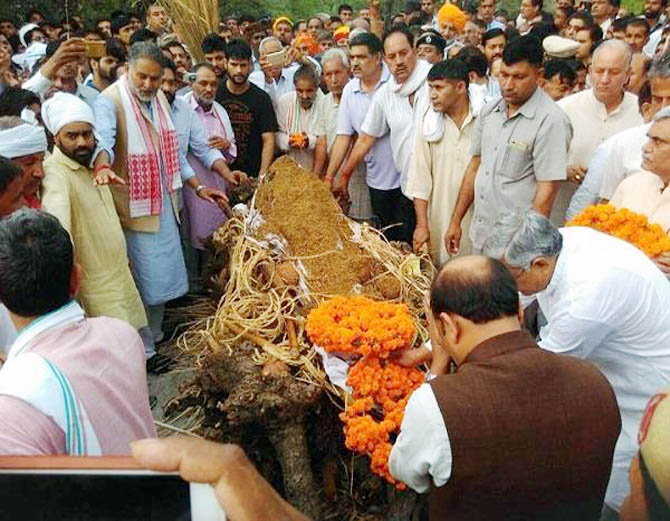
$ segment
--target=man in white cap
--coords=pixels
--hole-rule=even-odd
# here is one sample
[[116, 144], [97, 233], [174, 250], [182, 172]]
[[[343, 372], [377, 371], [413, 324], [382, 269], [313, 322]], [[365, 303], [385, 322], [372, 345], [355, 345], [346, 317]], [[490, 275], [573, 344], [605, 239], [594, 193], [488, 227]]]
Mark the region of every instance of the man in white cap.
[[45, 56], [47, 46], [45, 42], [46, 38], [40, 29], [38, 25], [30, 23], [23, 26], [19, 31], [19, 39], [25, 50], [24, 52], [13, 56], [12, 61], [22, 68], [25, 72], [30, 72], [35, 63]]
[[17, 117], [0, 117], [0, 156], [10, 159], [22, 169], [24, 185], [23, 192], [28, 206], [35, 208], [40, 207], [39, 194], [44, 175], [42, 164], [47, 147], [47, 139], [43, 128], [28, 123]]
[[89, 167], [95, 148], [95, 119], [91, 108], [84, 102], [72, 94], [59, 92], [45, 102], [42, 108], [42, 115], [45, 125], [54, 138], [55, 143], [52, 154], [44, 163], [45, 177], [43, 185], [42, 208], [58, 218], [61, 224], [70, 234], [83, 274], [77, 299], [89, 317], [106, 316], [124, 320], [139, 330], [147, 325], [146, 315], [138, 292], [130, 271], [127, 257], [125, 240], [109, 186], [92, 183], [93, 174]]
[[[43, 157], [47, 147], [46, 135], [43, 128], [29, 124], [16, 117], [0, 117], [0, 219], [4, 218], [19, 208], [28, 205], [24, 193], [26, 184], [32, 185], [36, 183], [39, 189], [39, 182], [43, 176], [42, 165]], [[16, 330], [9, 317], [8, 312], [4, 305], [0, 305], [0, 352], [6, 353], [16, 337]]]

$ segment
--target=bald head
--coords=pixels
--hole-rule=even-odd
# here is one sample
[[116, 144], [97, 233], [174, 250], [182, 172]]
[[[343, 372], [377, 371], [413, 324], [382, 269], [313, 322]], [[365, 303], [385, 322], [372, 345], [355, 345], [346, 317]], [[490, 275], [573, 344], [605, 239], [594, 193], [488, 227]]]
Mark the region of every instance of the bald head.
[[518, 316], [519, 302], [516, 284], [511, 274], [501, 262], [484, 256], [465, 256], [453, 259], [444, 264], [435, 278], [431, 287], [430, 306], [434, 315], [445, 313], [458, 315], [476, 324], [482, 324], [503, 318]]

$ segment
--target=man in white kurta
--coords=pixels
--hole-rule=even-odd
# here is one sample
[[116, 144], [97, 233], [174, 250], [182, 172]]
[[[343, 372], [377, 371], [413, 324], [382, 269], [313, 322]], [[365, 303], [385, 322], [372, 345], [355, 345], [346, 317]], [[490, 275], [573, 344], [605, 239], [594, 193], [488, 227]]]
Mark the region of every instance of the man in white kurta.
[[558, 104], [568, 116], [574, 133], [569, 147], [568, 164], [568, 179], [562, 185], [552, 212], [552, 222], [558, 226], [563, 224], [569, 202], [577, 187], [583, 180], [590, 161], [597, 147], [610, 137], [624, 130], [644, 124], [638, 107], [637, 96], [624, 90], [630, 75], [630, 50], [624, 42], [614, 40], [603, 43], [594, 53], [590, 73], [592, 88], [561, 99]]
[[[461, 61], [449, 60], [433, 66], [428, 75], [428, 81], [432, 105], [426, 108], [417, 124], [414, 146], [407, 183], [406, 194], [413, 199], [417, 220], [413, 244], [415, 251], [419, 251], [428, 243], [432, 260], [440, 266], [450, 258], [443, 239], [456, 203], [464, 174], [471, 157], [470, 146], [478, 109], [474, 107], [468, 94], [468, 69]], [[472, 211], [468, 211], [462, 223], [464, 230], [460, 253], [468, 254], [472, 251], [468, 236]]]
[[502, 260], [514, 275], [521, 292], [536, 299], [548, 323], [540, 331], [540, 347], [554, 352], [583, 358], [594, 363], [608, 380], [616, 396], [622, 419], [622, 431], [615, 448], [611, 478], [604, 501], [608, 507], [618, 511], [629, 490], [628, 472], [631, 461], [637, 452], [637, 433], [648, 400], [660, 389], [670, 385], [670, 285], [656, 265], [639, 249], [627, 242], [589, 228], [581, 227], [568, 227], [558, 230], [545, 218], [534, 212], [517, 212], [500, 216], [484, 245], [484, 254]]
[[325, 164], [326, 143], [323, 108], [323, 94], [319, 88], [318, 80], [311, 66], [301, 66], [295, 74], [293, 78], [295, 90], [286, 93], [280, 97], [277, 106], [277, 117], [279, 129], [277, 136], [277, 143], [280, 150], [287, 153], [303, 168], [320, 174]]

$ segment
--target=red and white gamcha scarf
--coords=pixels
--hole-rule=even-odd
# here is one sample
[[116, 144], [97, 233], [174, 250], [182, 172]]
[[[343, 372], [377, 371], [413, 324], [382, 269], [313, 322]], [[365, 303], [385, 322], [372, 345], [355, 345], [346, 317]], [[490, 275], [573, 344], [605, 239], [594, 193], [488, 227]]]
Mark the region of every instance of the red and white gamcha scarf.
[[[143, 114], [137, 99], [130, 89], [127, 76], [123, 76], [120, 80], [120, 97], [125, 115], [127, 131], [127, 168], [129, 185], [130, 209], [130, 218], [159, 215], [162, 208], [161, 173], [164, 175], [171, 193], [182, 187], [178, 153], [178, 139], [166, 100], [161, 96], [154, 96], [150, 102], [154, 123], [147, 119]], [[159, 137], [160, 149], [156, 148], [151, 137], [150, 125], [153, 126]]]

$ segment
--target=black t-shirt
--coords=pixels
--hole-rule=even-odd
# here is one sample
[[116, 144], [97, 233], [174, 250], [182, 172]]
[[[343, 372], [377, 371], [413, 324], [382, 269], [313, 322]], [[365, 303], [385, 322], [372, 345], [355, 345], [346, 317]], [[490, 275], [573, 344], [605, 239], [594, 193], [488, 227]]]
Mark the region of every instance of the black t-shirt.
[[232, 170], [240, 170], [251, 176], [257, 177], [260, 169], [262, 149], [262, 134], [268, 132], [277, 132], [278, 128], [276, 116], [269, 95], [252, 83], [245, 93], [238, 95], [232, 93], [227, 89], [226, 81], [222, 81], [217, 92], [216, 99], [226, 110], [230, 119], [234, 131], [237, 148], [237, 159], [230, 165]]

